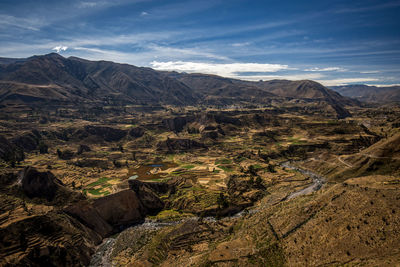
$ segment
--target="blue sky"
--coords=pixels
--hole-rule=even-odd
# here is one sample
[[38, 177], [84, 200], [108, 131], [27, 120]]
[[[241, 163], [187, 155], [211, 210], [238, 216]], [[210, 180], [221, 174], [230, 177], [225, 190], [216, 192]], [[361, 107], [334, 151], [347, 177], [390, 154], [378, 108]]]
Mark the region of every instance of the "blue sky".
[[208, 73], [248, 80], [291, 79], [312, 79], [328, 85], [361, 83], [375, 85], [400, 84], [400, 0], [303, 0], [279, 0], [252, 1], [236, 0], [188, 0], [184, 1], [152, 0], [53, 1], [35, 0], [28, 1], [2, 0], [0, 4], [0, 57], [26, 57], [55, 51], [66, 57], [76, 56], [94, 60], [107, 60], [164, 70]]

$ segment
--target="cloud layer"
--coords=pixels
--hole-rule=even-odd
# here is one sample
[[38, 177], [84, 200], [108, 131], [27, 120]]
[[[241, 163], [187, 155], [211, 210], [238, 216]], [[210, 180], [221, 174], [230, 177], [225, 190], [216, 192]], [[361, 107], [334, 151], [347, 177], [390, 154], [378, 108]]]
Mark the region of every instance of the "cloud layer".
[[227, 1], [219, 0], [114, 0], [28, 1], [2, 0], [0, 4], [0, 57], [27, 57], [54, 51], [67, 56], [74, 56], [95, 60], [106, 60], [166, 70], [206, 73], [247, 80], [288, 79], [313, 79], [328, 85], [348, 83], [366, 83], [395, 84], [400, 83], [400, 40], [398, 36], [400, 4], [398, 0], [343, 1], [339, 0], [325, 1], [311, 0], [299, 5], [297, 0], [279, 1], [256, 1], [250, 5], [244, 0]]
[[160, 70], [175, 71], [193, 73], [197, 73], [214, 74], [226, 77], [237, 78], [243, 76], [237, 74], [240, 73], [275, 72], [289, 69], [288, 65], [274, 64], [246, 63], [206, 63], [192, 62], [176, 61], [162, 62], [154, 61], [149, 64], [155, 69]]

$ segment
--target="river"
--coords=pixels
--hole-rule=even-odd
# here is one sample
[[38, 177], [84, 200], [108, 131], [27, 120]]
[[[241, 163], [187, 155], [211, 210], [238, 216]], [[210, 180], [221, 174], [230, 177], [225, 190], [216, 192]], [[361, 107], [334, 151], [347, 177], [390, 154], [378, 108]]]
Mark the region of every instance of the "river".
[[295, 170], [303, 174], [304, 175], [309, 176], [313, 181], [313, 183], [307, 187], [303, 189], [294, 192], [289, 195], [285, 198], [287, 200], [292, 199], [296, 197], [314, 192], [319, 190], [325, 183], [326, 179], [323, 177], [312, 172], [311, 171], [302, 169], [293, 165], [289, 162], [285, 162], [280, 164], [283, 167], [290, 169]]

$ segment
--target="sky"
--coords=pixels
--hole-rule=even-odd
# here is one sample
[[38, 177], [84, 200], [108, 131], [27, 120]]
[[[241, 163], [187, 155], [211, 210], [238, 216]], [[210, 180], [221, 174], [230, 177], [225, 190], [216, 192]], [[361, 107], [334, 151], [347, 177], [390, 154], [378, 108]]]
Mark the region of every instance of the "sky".
[[65, 57], [73, 56], [94, 60], [105, 60], [153, 68], [159, 70], [172, 70], [191, 73], [206, 73], [247, 80], [289, 79], [294, 80], [308, 79], [317, 81], [327, 86], [353, 84], [365, 84], [382, 86], [400, 84], [400, 0], [259, 0], [112, 0], [88, 1], [0, 0], [0, 57], [21, 58], [55, 52]]

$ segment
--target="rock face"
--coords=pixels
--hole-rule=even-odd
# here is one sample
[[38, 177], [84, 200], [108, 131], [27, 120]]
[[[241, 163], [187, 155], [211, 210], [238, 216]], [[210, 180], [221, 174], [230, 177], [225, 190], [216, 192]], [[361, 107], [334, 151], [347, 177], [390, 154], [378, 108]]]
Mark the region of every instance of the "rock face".
[[145, 215], [142, 205], [140, 200], [134, 191], [130, 190], [125, 190], [120, 192], [107, 196], [97, 199], [93, 204], [94, 209], [98, 212], [103, 219], [111, 225], [115, 227], [127, 225], [139, 222], [143, 220]]
[[31, 167], [26, 167], [20, 175], [22, 176], [21, 183], [23, 192], [29, 197], [32, 198], [34, 197], [45, 198], [50, 201], [53, 199], [57, 192], [57, 191], [62, 184], [62, 182], [55, 177], [51, 172], [38, 172], [35, 168]]
[[137, 180], [130, 180], [129, 183], [130, 188], [137, 194], [147, 214], [153, 214], [158, 212], [164, 208], [164, 204], [159, 198], [155, 192], [160, 192], [164, 193], [168, 192], [169, 188], [168, 184], [164, 183], [144, 183]]
[[113, 230], [112, 226], [109, 224], [102, 218], [97, 210], [93, 208], [93, 207], [89, 202], [85, 200], [77, 203], [77, 204], [67, 207], [65, 210], [66, 213], [76, 218], [82, 223], [89, 228], [93, 230], [97, 233], [103, 238], [111, 234]]
[[158, 142], [157, 149], [160, 151], [170, 152], [174, 152], [187, 151], [197, 149], [206, 149], [207, 147], [203, 144], [193, 140], [189, 139], [168, 139], [159, 143]]
[[[130, 189], [126, 190], [107, 196], [97, 199], [92, 203], [85, 200], [72, 205], [66, 208], [65, 212], [77, 219], [86, 226], [93, 230], [104, 238], [114, 233], [127, 226], [137, 223], [142, 222], [147, 214], [149, 214], [160, 211], [164, 207], [164, 203], [159, 199], [153, 187], [139, 181], [133, 184]], [[167, 190], [165, 186], [159, 186], [161, 191], [166, 191]]]

